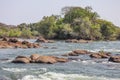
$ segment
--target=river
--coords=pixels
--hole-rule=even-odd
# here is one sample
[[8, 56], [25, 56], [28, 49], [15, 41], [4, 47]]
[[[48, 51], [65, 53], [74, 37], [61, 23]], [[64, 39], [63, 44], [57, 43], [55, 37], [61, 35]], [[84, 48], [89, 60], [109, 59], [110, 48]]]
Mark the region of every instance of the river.
[[[91, 59], [89, 56], [83, 55], [77, 57], [78, 59], [76, 62], [75, 60], [65, 63], [46, 64], [35, 63], [25, 64], [16, 64], [10, 62], [17, 56], [20, 55], [29, 56], [34, 53], [36, 53], [42, 55], [52, 55], [61, 57], [61, 55], [69, 52], [76, 49], [83, 49], [94, 52], [101, 51], [99, 50], [110, 52], [113, 54], [120, 54], [120, 41], [109, 41], [107, 42], [103, 41], [87, 43], [66, 43], [63, 41], [58, 41], [54, 43], [41, 43], [41, 45], [49, 48], [43, 48], [43, 47], [35, 49], [0, 49], [0, 80], [120, 80], [120, 63], [118, 63], [108, 62], [107, 59]], [[34, 42], [34, 40], [30, 40], [28, 41]], [[79, 58], [84, 60], [83, 61], [79, 60]], [[8, 60], [1, 60], [3, 59], [10, 59]]]

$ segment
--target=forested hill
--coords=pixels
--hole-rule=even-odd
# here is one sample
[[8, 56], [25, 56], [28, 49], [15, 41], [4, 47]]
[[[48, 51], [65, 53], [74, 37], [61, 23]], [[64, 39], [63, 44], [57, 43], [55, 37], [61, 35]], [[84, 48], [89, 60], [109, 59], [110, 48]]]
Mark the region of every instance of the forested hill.
[[10, 26], [5, 27], [5, 24], [0, 23], [0, 36], [2, 37], [6, 36], [7, 37], [17, 37], [28, 38], [40, 36], [44, 36], [45, 38], [52, 39], [77, 39], [94, 40], [119, 40], [120, 38], [120, 28], [114, 25], [113, 23], [106, 20], [101, 19], [97, 12], [94, 12], [91, 7], [88, 7], [88, 6], [84, 8], [80, 7], [65, 7], [61, 9], [62, 14], [60, 15], [58, 15], [44, 16], [42, 20], [38, 22], [29, 24], [23, 23], [19, 25], [16, 27], [8, 27]]

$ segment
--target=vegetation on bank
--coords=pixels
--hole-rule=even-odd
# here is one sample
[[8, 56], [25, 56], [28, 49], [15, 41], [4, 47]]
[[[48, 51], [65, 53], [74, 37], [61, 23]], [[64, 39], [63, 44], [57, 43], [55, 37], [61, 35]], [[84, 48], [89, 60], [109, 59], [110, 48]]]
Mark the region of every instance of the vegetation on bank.
[[23, 23], [14, 27], [10, 26], [0, 23], [0, 37], [6, 36], [7, 37], [15, 37], [30, 38], [39, 36], [43, 36], [48, 39], [77, 39], [94, 40], [119, 40], [120, 38], [120, 28], [114, 25], [113, 23], [106, 20], [101, 19], [97, 12], [94, 12], [91, 7], [88, 6], [84, 8], [80, 7], [66, 7], [62, 8], [62, 14], [60, 15], [58, 15], [44, 16], [42, 20], [38, 22], [34, 23], [30, 23], [30, 24]]

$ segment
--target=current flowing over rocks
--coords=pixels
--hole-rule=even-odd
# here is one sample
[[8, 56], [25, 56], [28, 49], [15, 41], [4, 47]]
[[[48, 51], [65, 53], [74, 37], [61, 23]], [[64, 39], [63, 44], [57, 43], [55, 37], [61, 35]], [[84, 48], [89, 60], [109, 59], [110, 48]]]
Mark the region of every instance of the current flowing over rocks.
[[[87, 55], [92, 59], [93, 58], [100, 59], [104, 59], [104, 58], [108, 59], [108, 61], [120, 63], [120, 56], [112, 56], [110, 52], [100, 52], [100, 51], [96, 53], [90, 52], [86, 50], [75, 50], [67, 54], [61, 55], [67, 58], [61, 58], [54, 56], [45, 56], [37, 54], [33, 54], [29, 56], [31, 57], [22, 56], [18, 56], [11, 62], [14, 63], [38, 63], [53, 64], [58, 62], [61, 63], [62, 62], [63, 63], [73, 60], [77, 60], [77, 58], [70, 58], [67, 56], [76, 56], [76, 57], [80, 55]], [[81, 61], [83, 60], [81, 59], [80, 59]]]

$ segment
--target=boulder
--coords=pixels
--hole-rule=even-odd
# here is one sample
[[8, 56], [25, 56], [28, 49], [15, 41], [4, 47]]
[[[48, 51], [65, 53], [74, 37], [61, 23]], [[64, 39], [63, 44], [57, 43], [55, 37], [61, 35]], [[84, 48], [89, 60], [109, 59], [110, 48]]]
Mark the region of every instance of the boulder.
[[22, 41], [22, 44], [26, 45], [30, 43], [27, 41]]
[[98, 53], [94, 53], [90, 54], [90, 57], [93, 58], [109, 58], [111, 55], [111, 53], [107, 52], [100, 52]]
[[70, 52], [66, 54], [61, 55], [64, 56], [79, 56], [79, 55], [73, 52]]
[[10, 40], [6, 37], [5, 37], [1, 40], [3, 41], [7, 41]]
[[102, 57], [98, 54], [100, 53], [94, 53], [89, 55], [91, 56], [89, 57], [94, 58], [100, 58]]
[[36, 42], [40, 42], [47, 43], [48, 41], [44, 38], [41, 36], [36, 40]]
[[30, 63], [30, 58], [29, 58], [25, 56], [18, 56], [15, 58], [16, 59], [11, 62], [13, 63]]
[[38, 54], [33, 54], [30, 56], [31, 60], [35, 60], [39, 57], [41, 56]]
[[88, 54], [90, 53], [86, 50], [74, 50], [73, 53], [80, 54], [78, 55], [83, 54]]
[[50, 56], [40, 56], [37, 58], [38, 59], [34, 61], [37, 63], [41, 63], [52, 64], [57, 62], [58, 61], [54, 58]]
[[29, 57], [23, 56], [18, 56], [11, 62], [14, 63], [42, 63], [49, 64], [53, 64], [57, 62], [59, 62], [63, 63], [68, 62], [68, 59], [64, 58], [61, 58], [53, 56], [42, 56], [38, 54], [33, 54]]
[[12, 38], [7, 41], [3, 40], [5, 41], [1, 40], [0, 43], [0, 48], [25, 48], [23, 49], [30, 48], [39, 48], [40, 46], [40, 45], [35, 43], [31, 43], [27, 41], [21, 41], [23, 42], [16, 40], [18, 39], [14, 39]]
[[18, 42], [18, 39], [12, 38], [11, 38], [7, 41], [14, 43]]
[[53, 56], [49, 56], [53, 58], [58, 62], [62, 62], [63, 63], [68, 62], [68, 59], [64, 58], [57, 57]]
[[83, 55], [91, 53], [85, 50], [75, 50], [69, 53], [61, 55], [64, 56], [76, 56]]
[[120, 63], [120, 56], [111, 56], [108, 61], [119, 63]]
[[58, 61], [54, 58], [50, 56], [39, 56], [35, 62], [37, 63], [41, 63], [52, 64], [57, 62]]
[[63, 63], [68, 62], [68, 59], [62, 58], [56, 58], [57, 62], [59, 62]]

